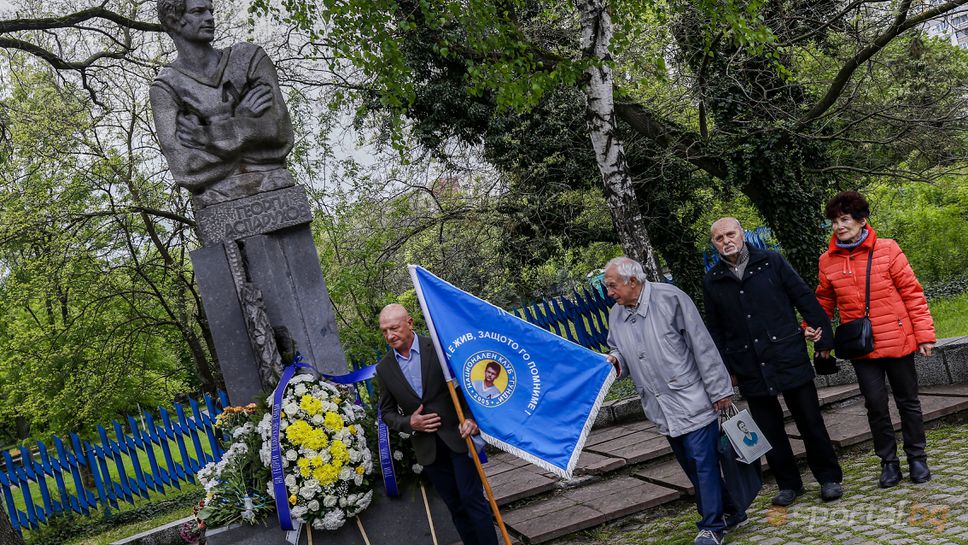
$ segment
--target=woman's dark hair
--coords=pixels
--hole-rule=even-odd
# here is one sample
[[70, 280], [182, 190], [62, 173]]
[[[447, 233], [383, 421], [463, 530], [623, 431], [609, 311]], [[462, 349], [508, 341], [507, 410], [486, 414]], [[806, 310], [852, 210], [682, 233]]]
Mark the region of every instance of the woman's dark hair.
[[837, 194], [826, 203], [825, 214], [827, 218], [832, 220], [844, 214], [850, 214], [854, 220], [860, 221], [869, 217], [870, 215], [869, 203], [861, 194], [855, 191], [846, 191]]

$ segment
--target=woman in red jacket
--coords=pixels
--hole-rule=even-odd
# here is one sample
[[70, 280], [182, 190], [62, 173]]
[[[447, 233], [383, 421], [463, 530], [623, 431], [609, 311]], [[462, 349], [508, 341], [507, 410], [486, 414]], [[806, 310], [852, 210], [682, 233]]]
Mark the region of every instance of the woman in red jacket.
[[826, 205], [826, 216], [832, 221], [833, 235], [828, 249], [819, 259], [819, 283], [816, 292], [819, 301], [831, 318], [835, 308], [839, 309], [841, 323], [864, 317], [868, 253], [872, 253], [870, 292], [870, 313], [874, 342], [874, 352], [851, 360], [864, 398], [876, 454], [881, 458], [882, 468], [879, 484], [885, 488], [897, 485], [901, 478], [896, 439], [888, 407], [888, 381], [901, 417], [903, 441], [911, 480], [916, 483], [926, 482], [932, 477], [926, 462], [926, 443], [914, 359], [915, 351], [930, 357], [936, 338], [933, 323], [922, 288], [904, 254], [893, 239], [879, 239], [868, 223], [869, 204], [858, 192], [842, 192], [832, 198]]

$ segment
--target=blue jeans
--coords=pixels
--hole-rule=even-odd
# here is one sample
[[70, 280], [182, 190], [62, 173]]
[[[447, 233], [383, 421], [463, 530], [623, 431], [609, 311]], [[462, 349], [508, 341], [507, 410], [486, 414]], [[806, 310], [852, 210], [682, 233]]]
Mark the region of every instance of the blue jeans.
[[734, 514], [732, 505], [722, 479], [717, 447], [720, 434], [718, 420], [702, 428], [678, 437], [667, 437], [676, 458], [695, 488], [697, 510], [702, 518], [697, 524], [699, 529], [720, 532], [725, 529], [724, 513]]
[[436, 459], [432, 464], [425, 466], [424, 473], [428, 476], [437, 492], [449, 509], [458, 533], [465, 545], [498, 545], [490, 506], [484, 495], [483, 486], [474, 463], [467, 453], [452, 452], [438, 436], [436, 448]]

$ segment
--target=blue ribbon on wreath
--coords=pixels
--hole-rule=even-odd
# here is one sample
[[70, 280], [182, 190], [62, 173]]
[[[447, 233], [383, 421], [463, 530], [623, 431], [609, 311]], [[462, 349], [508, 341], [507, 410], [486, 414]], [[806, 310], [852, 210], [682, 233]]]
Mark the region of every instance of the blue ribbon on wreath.
[[[288, 496], [282, 464], [282, 456], [279, 435], [282, 399], [285, 389], [294, 375], [297, 368], [314, 369], [309, 365], [303, 362], [301, 354], [297, 352], [292, 364], [286, 368], [274, 393], [273, 399], [271, 459], [271, 467], [273, 483], [280, 526], [284, 530], [293, 530], [289, 508]], [[379, 456], [384, 483], [388, 496], [395, 497], [400, 496], [393, 465], [388, 429], [378, 408], [378, 440]], [[322, 377], [336, 384], [349, 385], [371, 379], [375, 376], [376, 364], [342, 375], [321, 374]], [[362, 404], [358, 391], [357, 393], [357, 404]]]
[[[400, 495], [394, 468], [391, 450], [388, 427], [382, 418], [382, 413], [378, 407], [377, 413], [378, 435], [378, 447], [381, 471], [387, 495], [391, 497], [396, 497]], [[353, 384], [370, 379], [375, 376], [376, 368], [375, 364], [344, 375], [332, 375], [322, 374], [323, 377], [337, 384]], [[359, 392], [356, 399], [360, 404]]]
[[282, 399], [286, 388], [298, 368], [314, 369], [309, 365], [302, 362], [301, 355], [297, 353], [292, 363], [286, 367], [273, 394], [273, 401], [271, 423], [271, 461], [270, 465], [276, 506], [280, 527], [287, 532], [293, 530], [289, 505], [289, 496], [285, 481], [285, 477], [283, 469], [281, 447], [279, 437]]

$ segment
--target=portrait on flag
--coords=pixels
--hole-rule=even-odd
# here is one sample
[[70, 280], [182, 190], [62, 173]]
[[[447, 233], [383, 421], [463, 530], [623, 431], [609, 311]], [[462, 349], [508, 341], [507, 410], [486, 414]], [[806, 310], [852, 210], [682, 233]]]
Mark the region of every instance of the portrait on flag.
[[488, 443], [566, 478], [570, 478], [585, 440], [609, 387], [615, 378], [615, 371], [604, 355], [585, 348], [519, 318], [448, 283], [416, 265], [409, 268], [428, 327], [446, 363], [444, 371], [461, 389], [483, 437]]

